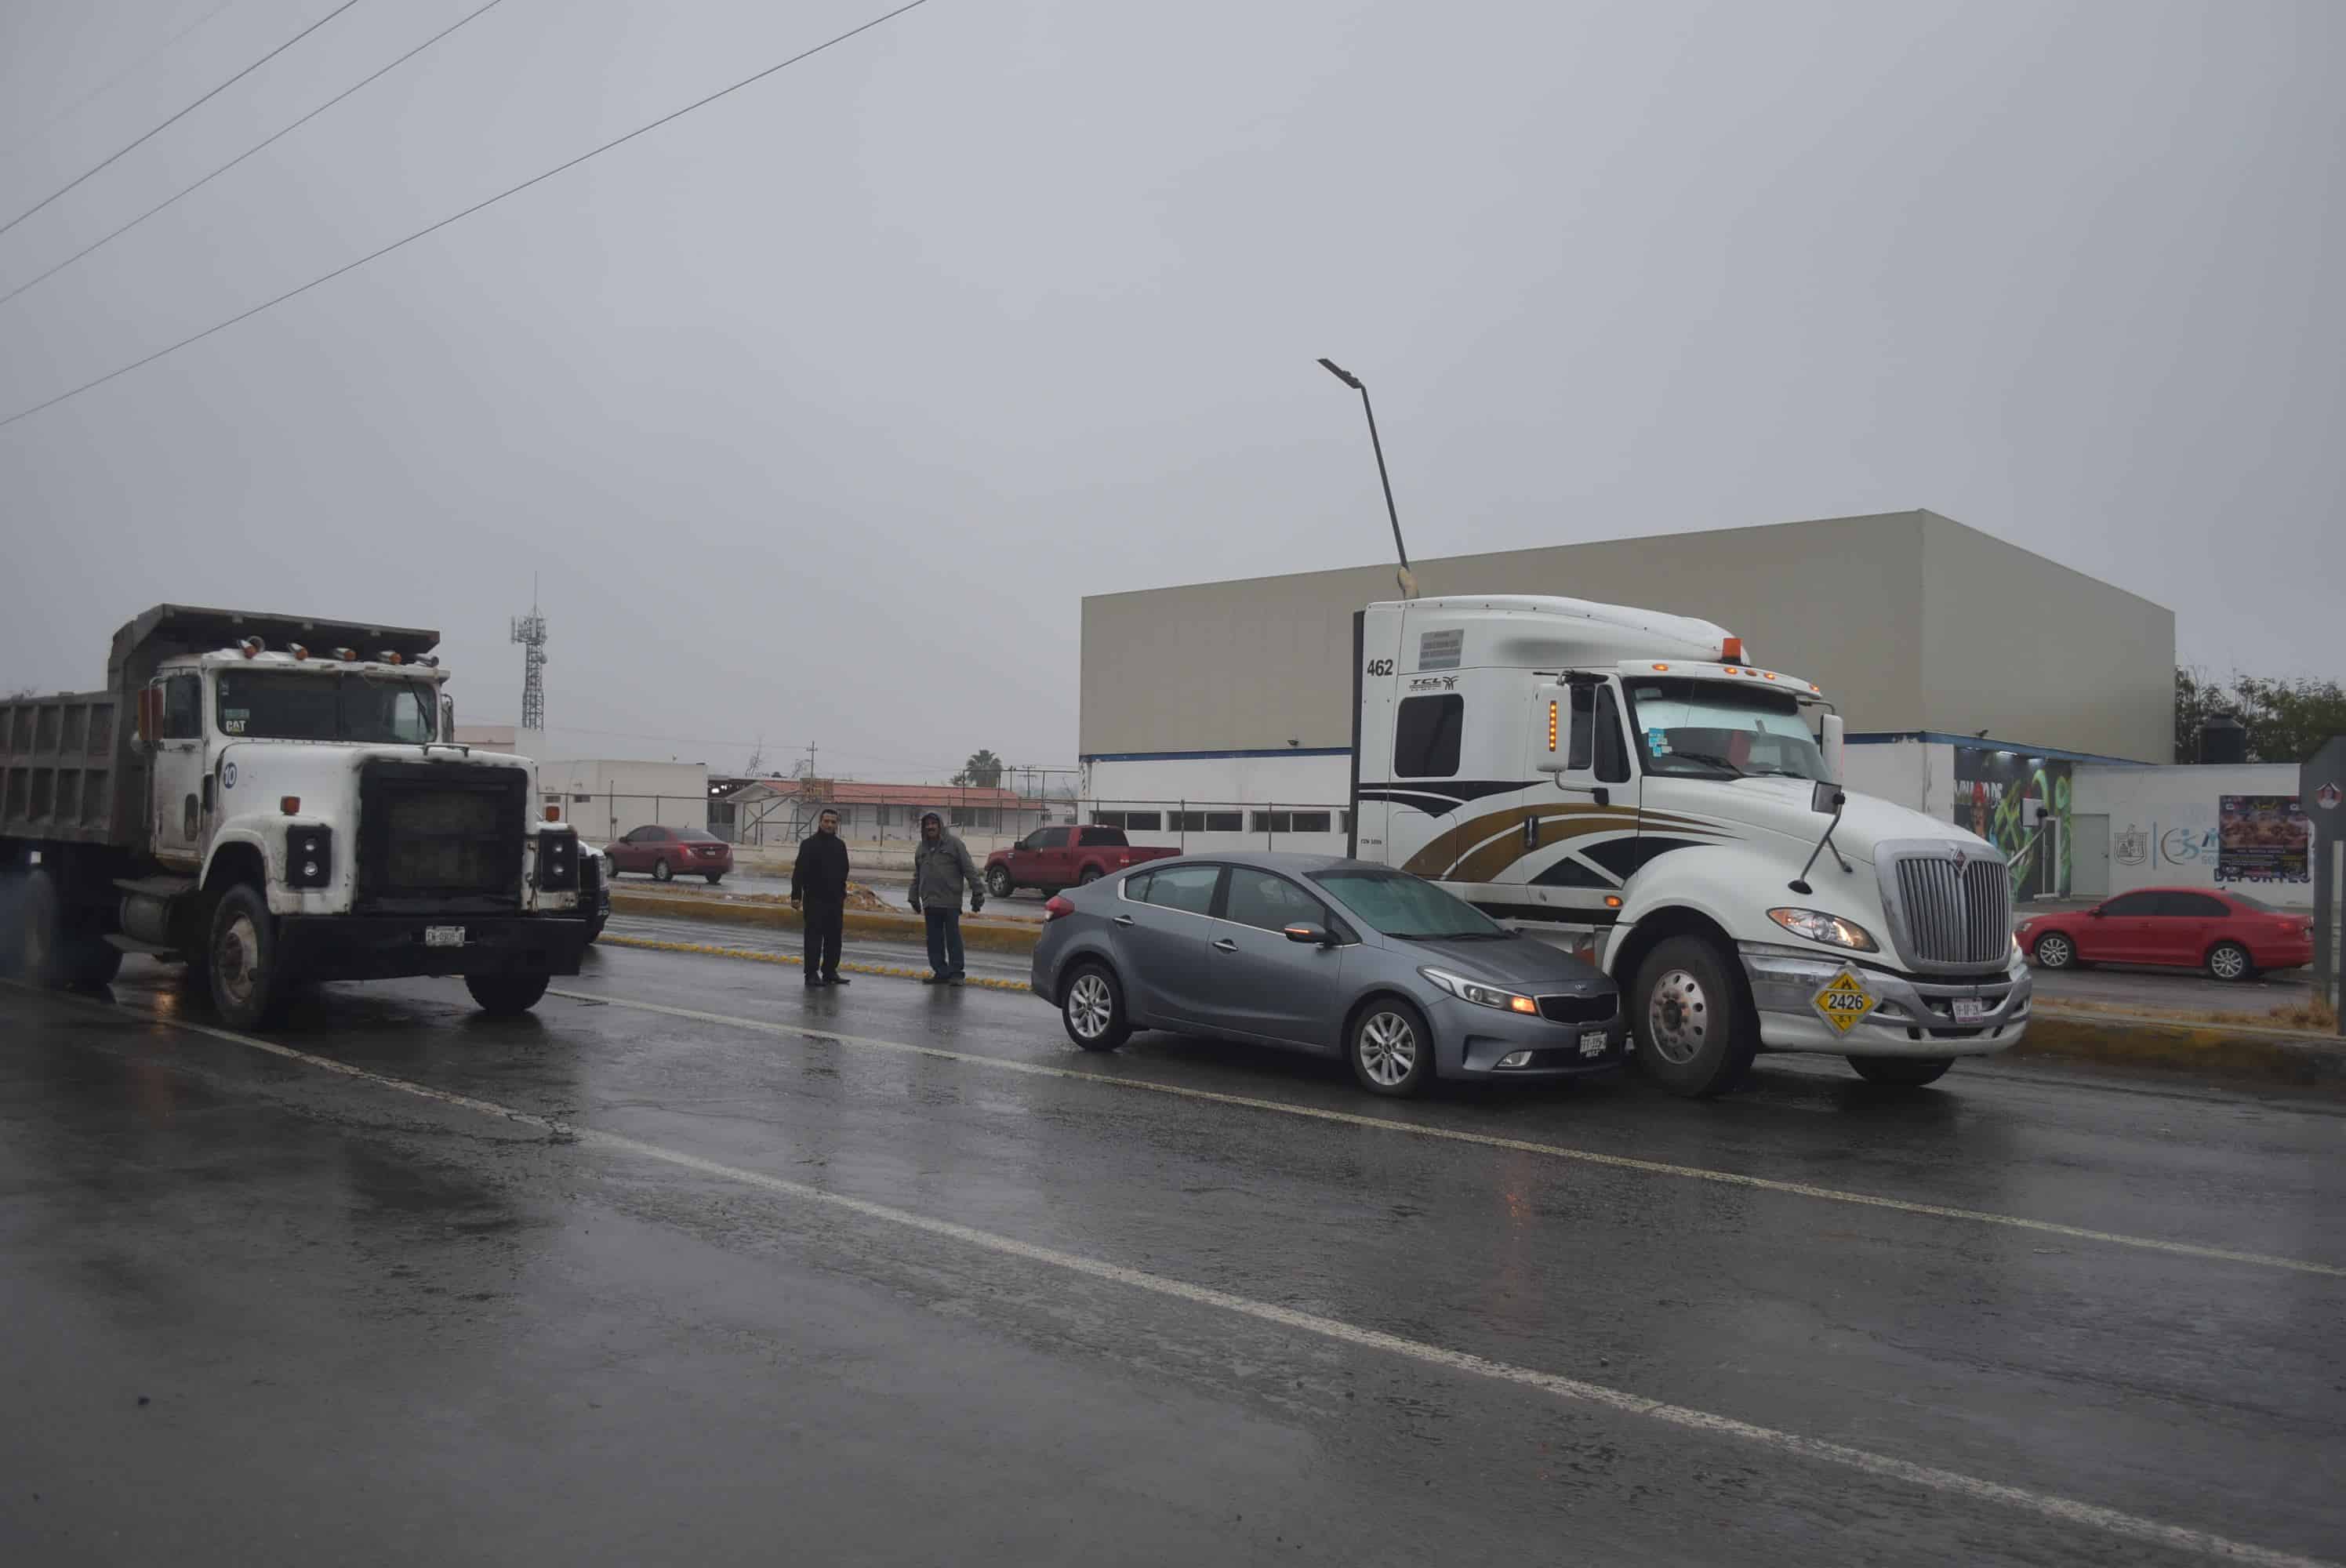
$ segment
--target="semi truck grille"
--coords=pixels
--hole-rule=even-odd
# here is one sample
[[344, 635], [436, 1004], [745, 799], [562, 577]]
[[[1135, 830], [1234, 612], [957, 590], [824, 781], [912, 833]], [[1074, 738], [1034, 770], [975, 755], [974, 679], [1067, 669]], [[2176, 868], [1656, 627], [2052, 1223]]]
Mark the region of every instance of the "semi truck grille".
[[369, 763], [362, 771], [360, 785], [359, 899], [362, 906], [381, 911], [483, 911], [518, 908], [527, 803], [525, 774], [519, 769], [444, 764]]
[[1899, 860], [1894, 870], [1909, 957], [1918, 963], [1982, 968], [2003, 963], [2011, 943], [2010, 890], [2007, 867], [2002, 860], [1985, 856], [1918, 855]]

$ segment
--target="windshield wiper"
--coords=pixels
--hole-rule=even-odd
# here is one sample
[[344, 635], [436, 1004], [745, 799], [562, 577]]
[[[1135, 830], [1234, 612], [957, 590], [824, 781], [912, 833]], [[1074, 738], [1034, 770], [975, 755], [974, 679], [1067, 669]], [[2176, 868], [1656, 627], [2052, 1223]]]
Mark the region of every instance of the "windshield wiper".
[[[1662, 758], [1685, 760], [1702, 766], [1716, 768], [1730, 778], [1739, 778], [1747, 776], [1726, 758], [1708, 753], [1679, 750], [1673, 750], [1663, 754]], [[1663, 759], [1657, 758], [1658, 763]]]

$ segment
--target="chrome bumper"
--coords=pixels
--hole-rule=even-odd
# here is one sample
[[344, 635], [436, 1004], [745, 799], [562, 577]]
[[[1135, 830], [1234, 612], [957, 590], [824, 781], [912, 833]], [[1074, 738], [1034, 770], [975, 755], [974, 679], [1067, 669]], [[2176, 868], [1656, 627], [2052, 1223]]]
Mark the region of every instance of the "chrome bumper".
[[[2025, 965], [2014, 961], [2000, 978], [1960, 982], [1914, 976], [1764, 944], [1745, 943], [1738, 949], [1760, 1017], [1761, 1044], [1768, 1049], [1873, 1056], [1931, 1057], [1986, 1055], [2008, 1050], [2023, 1037], [2029, 1019], [2034, 981]], [[1876, 1001], [1862, 1021], [1843, 1033], [1826, 1021], [1813, 999], [1846, 969]], [[1958, 998], [1977, 998], [1984, 1010], [1978, 1023], [1955, 1023], [1953, 1003]]]

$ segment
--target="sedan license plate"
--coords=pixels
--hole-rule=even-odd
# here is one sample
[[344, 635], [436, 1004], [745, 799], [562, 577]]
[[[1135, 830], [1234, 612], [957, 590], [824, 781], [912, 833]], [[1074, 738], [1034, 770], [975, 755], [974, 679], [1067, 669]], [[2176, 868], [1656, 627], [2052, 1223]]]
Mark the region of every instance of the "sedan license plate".
[[452, 948], [464, 946], [466, 938], [465, 927], [458, 926], [429, 926], [424, 929], [424, 946], [434, 948]]
[[1958, 1023], [1970, 1023], [1981, 1022], [1985, 1017], [1986, 1010], [1984, 1000], [1974, 997], [1958, 997], [1952, 1000], [1953, 1018]]
[[1580, 1054], [1585, 1057], [1593, 1057], [1602, 1055], [1608, 1045], [1608, 1033], [1603, 1030], [1582, 1031], [1579, 1039]]

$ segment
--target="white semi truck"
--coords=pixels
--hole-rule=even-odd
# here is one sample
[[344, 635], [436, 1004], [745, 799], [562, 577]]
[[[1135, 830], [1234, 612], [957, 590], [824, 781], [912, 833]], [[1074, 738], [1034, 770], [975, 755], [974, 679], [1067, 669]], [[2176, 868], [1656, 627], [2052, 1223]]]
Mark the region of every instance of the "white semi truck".
[[304, 981], [459, 975], [484, 1011], [513, 1014], [536, 1005], [554, 976], [577, 973], [595, 904], [594, 874], [569, 827], [540, 819], [533, 762], [456, 745], [434, 631], [166, 605], [128, 622], [114, 636], [104, 690], [0, 702], [0, 964], [39, 984], [104, 984], [130, 952], [187, 961], [208, 983], [219, 1017], [240, 1028], [268, 1023]]
[[1733, 634], [1709, 622], [1562, 597], [1481, 596], [1373, 604], [1355, 616], [1351, 853], [1440, 881], [1496, 919], [1590, 955], [1621, 984], [1641, 1067], [1678, 1093], [1708, 1096], [1734, 1087], [1759, 1050], [1840, 1054], [1866, 1079], [1908, 1086], [1934, 1081], [1957, 1058], [2007, 1051], [2028, 1026], [2032, 983], [2011, 933], [2009, 868], [1985, 840], [1893, 803], [1841, 790], [1842, 724], [1819, 686], [1759, 664]]

